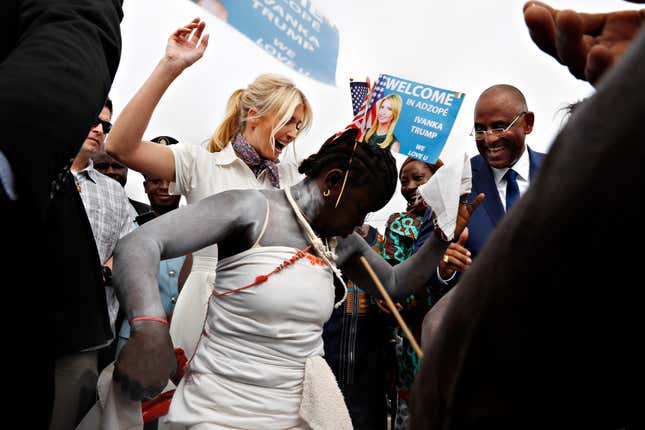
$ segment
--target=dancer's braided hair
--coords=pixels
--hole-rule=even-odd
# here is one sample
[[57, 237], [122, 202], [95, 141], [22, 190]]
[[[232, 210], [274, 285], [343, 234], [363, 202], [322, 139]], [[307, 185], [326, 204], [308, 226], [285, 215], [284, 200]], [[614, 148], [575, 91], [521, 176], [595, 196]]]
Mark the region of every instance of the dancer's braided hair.
[[364, 143], [358, 143], [354, 149], [357, 130], [352, 129], [345, 132], [337, 138], [331, 137], [324, 143], [318, 152], [305, 159], [299, 166], [299, 172], [310, 178], [316, 178], [321, 171], [336, 167], [346, 171], [349, 167], [349, 174], [346, 186], [356, 185], [361, 186], [369, 183], [373, 185], [372, 194], [375, 203], [380, 208], [388, 203], [396, 189], [398, 175], [395, 160], [389, 149], [383, 149]]

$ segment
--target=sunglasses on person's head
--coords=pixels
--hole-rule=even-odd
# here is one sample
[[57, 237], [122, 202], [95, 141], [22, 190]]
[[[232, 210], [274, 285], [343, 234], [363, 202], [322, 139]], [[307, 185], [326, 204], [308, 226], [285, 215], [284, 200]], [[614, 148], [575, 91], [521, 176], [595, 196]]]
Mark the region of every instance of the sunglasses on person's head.
[[111, 129], [112, 125], [109, 121], [100, 119], [98, 117], [92, 125], [92, 129], [100, 124], [101, 124], [104, 135], [105, 134], [109, 133]]

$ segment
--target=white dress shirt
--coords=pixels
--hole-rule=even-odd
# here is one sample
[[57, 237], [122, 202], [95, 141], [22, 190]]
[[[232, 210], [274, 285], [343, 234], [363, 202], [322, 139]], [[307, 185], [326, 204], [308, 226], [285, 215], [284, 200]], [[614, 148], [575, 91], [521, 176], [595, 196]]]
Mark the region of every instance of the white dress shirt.
[[529, 179], [530, 163], [528, 149], [525, 149], [517, 162], [513, 166], [500, 169], [495, 168], [491, 166], [500, 199], [503, 207], [506, 211], [506, 195], [507, 181], [505, 177], [506, 172], [511, 168], [517, 173], [517, 182], [520, 194], [520, 198], [525, 193], [529, 186]]
[[[525, 193], [529, 186], [530, 161], [527, 147], [525, 149], [517, 162], [513, 166], [500, 169], [495, 168], [491, 166], [498, 193], [504, 210], [506, 210], [506, 195], [507, 181], [505, 177], [506, 172], [511, 168], [517, 172], [517, 182], [520, 194], [520, 198]], [[439, 272], [439, 267], [437, 266], [436, 271], [439, 281], [445, 285], [455, 277], [456, 271], [447, 279], [442, 278]]]

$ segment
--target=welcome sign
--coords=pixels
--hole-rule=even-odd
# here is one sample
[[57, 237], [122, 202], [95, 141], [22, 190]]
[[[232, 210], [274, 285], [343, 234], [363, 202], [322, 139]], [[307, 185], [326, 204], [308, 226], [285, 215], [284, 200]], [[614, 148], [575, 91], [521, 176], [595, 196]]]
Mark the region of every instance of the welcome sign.
[[436, 162], [447, 140], [465, 96], [464, 93], [444, 89], [398, 77], [384, 74], [380, 75], [371, 98], [369, 115], [372, 119], [370, 127], [365, 136], [365, 141], [383, 147], [388, 147], [392, 150], [425, 162]]

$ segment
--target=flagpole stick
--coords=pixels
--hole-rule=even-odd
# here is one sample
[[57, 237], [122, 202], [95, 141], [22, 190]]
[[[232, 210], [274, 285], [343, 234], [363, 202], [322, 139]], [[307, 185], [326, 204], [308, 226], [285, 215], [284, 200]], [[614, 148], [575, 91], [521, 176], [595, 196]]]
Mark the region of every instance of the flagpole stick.
[[420, 347], [405, 322], [400, 315], [390, 296], [385, 289], [377, 276], [364, 256], [361, 256], [360, 259], [366, 270], [376, 285], [380, 293], [384, 299], [388, 307], [396, 319], [410, 343], [414, 349], [418, 357], [421, 359], [424, 355]]

